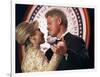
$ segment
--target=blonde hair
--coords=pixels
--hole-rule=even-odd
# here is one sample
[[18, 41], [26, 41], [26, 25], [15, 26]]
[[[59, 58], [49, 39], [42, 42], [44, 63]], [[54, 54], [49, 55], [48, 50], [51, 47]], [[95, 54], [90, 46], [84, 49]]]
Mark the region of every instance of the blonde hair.
[[37, 20], [31, 23], [27, 22], [24, 22], [26, 21], [19, 23], [21, 24], [17, 24], [19, 25], [16, 27], [16, 39], [19, 44], [24, 44], [30, 35], [35, 32], [36, 29], [38, 29], [39, 24]]

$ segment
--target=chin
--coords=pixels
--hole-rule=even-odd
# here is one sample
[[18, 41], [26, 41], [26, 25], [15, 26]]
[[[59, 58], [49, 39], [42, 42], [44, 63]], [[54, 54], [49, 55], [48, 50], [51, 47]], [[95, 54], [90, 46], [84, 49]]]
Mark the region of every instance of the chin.
[[42, 39], [41, 44], [45, 43], [45, 40], [43, 40]]
[[54, 37], [54, 34], [50, 34], [50, 36]]
[[56, 34], [55, 33], [51, 33], [49, 34], [53, 37], [56, 37]]
[[46, 42], [44, 42], [39, 43], [42, 44]]
[[56, 37], [56, 35], [54, 34], [50, 35], [53, 37]]

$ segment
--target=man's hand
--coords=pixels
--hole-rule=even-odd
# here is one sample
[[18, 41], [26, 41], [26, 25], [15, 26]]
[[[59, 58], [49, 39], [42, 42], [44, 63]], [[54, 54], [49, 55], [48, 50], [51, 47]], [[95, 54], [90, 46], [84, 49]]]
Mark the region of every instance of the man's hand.
[[58, 43], [53, 45], [51, 49], [52, 49], [53, 52], [59, 55], [64, 55], [67, 51], [67, 47], [64, 41], [59, 41]]

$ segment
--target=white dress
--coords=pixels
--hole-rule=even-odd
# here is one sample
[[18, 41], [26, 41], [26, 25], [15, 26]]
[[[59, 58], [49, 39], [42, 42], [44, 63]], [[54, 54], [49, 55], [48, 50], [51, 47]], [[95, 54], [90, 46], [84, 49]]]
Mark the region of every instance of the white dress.
[[56, 68], [58, 65], [62, 57], [61, 55], [53, 54], [52, 58], [51, 59], [49, 63], [48, 60], [42, 51], [39, 50], [41, 49], [38, 49], [31, 47], [29, 48], [28, 49], [24, 58], [22, 62], [21, 68], [22, 70], [22, 72], [30, 72], [43, 71], [49, 71], [56, 70]]

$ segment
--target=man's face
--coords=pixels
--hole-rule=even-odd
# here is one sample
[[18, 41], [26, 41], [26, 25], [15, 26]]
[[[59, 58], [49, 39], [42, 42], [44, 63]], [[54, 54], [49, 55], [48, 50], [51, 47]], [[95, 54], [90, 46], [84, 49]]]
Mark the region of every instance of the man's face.
[[47, 23], [48, 27], [47, 28], [50, 35], [54, 37], [55, 35], [55, 38], [58, 34], [60, 30], [59, 18], [57, 16], [53, 17], [49, 16], [47, 18]]

